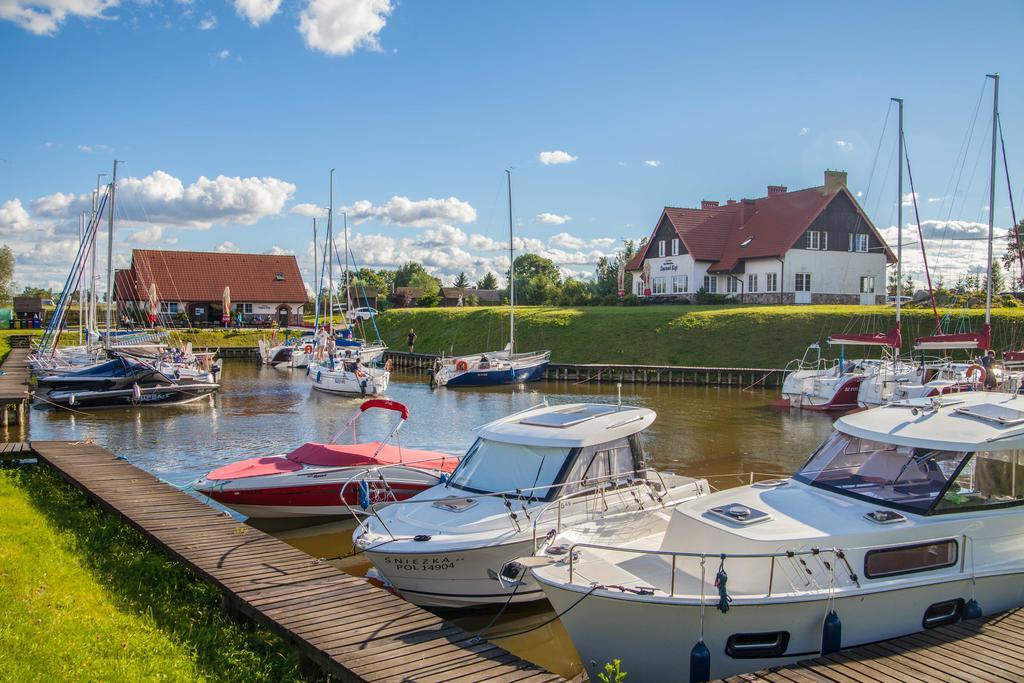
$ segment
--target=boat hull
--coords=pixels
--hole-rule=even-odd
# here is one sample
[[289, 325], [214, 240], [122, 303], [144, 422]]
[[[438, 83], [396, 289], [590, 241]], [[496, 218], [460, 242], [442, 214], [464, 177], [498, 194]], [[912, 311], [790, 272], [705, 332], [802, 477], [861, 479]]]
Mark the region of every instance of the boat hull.
[[[345, 487], [345, 480], [325, 483], [273, 486], [269, 484], [261, 487], [241, 489], [222, 487], [216, 482], [198, 485], [194, 488], [200, 493], [248, 517], [259, 518], [288, 518], [318, 516], [351, 516], [353, 509], [360, 509], [358, 484], [354, 482]], [[397, 500], [404, 500], [436, 484], [436, 477], [422, 482], [388, 482]], [[359, 470], [353, 469], [349, 476], [354, 476]], [[343, 503], [342, 494], [345, 488]]]
[[811, 390], [804, 392], [787, 391], [785, 387], [782, 395], [784, 400], [788, 402], [791, 407], [817, 411], [840, 411], [852, 409], [858, 407], [858, 397], [863, 376], [853, 375], [835, 387], [829, 387], [829, 391], [825, 392]]
[[523, 383], [537, 381], [541, 379], [550, 361], [545, 360], [537, 364], [519, 368], [511, 369], [479, 370], [469, 370], [456, 375], [446, 381], [442, 386], [453, 387], [465, 387], [492, 386]]

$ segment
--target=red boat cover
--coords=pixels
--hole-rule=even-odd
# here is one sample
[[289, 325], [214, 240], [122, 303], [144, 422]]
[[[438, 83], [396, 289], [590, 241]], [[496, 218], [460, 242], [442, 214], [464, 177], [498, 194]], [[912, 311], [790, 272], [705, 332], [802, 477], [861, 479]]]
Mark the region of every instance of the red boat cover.
[[859, 334], [839, 334], [831, 335], [828, 340], [830, 344], [856, 345], [875, 346], [887, 346], [899, 349], [902, 344], [900, 327], [897, 327], [885, 333]]
[[307, 443], [285, 456], [289, 462], [331, 467], [362, 466], [371, 466], [379, 464], [399, 464], [403, 462], [425, 469], [436, 469], [451, 472], [459, 462], [456, 456], [436, 452], [401, 448], [386, 443], [374, 458], [374, 452], [381, 446], [379, 441], [359, 444], [329, 444]]
[[236, 462], [217, 469], [209, 473], [206, 478], [210, 480], [227, 480], [269, 475], [287, 472], [293, 472], [303, 469], [300, 463], [292, 462], [281, 456], [252, 458]]
[[1008, 351], [1004, 352], [1004, 361], [1017, 362], [1024, 361], [1024, 351], [1020, 350], [1015, 351]]
[[978, 333], [943, 334], [917, 338], [915, 342], [915, 349], [952, 349], [961, 348], [965, 349], [974, 348], [986, 350], [990, 347], [990, 341], [989, 330]]

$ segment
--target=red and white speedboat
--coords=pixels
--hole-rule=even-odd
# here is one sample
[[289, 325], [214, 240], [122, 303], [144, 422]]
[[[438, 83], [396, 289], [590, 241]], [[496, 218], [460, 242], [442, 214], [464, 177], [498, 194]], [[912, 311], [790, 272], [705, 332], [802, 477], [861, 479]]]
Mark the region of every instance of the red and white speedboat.
[[[443, 453], [403, 448], [399, 443], [391, 444], [409, 415], [408, 407], [400, 403], [383, 399], [365, 401], [329, 443], [306, 443], [286, 455], [246, 459], [214, 470], [192, 485], [196, 491], [249, 517], [270, 518], [341, 515], [350, 515], [355, 507], [367, 507], [371, 504], [405, 499], [440, 483], [458, 465], [459, 457]], [[362, 414], [372, 408], [398, 412], [401, 418], [382, 441], [347, 444], [334, 443], [350, 428], [355, 432], [355, 425]]]

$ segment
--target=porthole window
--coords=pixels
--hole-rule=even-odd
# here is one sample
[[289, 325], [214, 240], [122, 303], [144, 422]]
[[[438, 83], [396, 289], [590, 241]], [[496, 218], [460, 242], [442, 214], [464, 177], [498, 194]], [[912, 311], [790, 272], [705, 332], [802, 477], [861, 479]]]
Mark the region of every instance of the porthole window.
[[958, 545], [955, 539], [931, 543], [919, 544], [867, 551], [865, 559], [865, 576], [869, 578], [882, 578], [948, 567], [955, 565], [958, 557]]

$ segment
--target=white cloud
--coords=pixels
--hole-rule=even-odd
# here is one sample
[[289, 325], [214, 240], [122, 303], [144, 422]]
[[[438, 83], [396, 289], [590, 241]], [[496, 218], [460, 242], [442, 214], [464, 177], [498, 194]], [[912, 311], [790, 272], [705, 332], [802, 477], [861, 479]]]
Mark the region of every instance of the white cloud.
[[928, 203], [934, 203], [939, 202], [943, 200], [943, 197], [928, 197], [927, 200]]
[[838, 139], [833, 142], [841, 151], [846, 152], [853, 151], [854, 147], [853, 143], [840, 139]]
[[200, 30], [205, 31], [213, 30], [217, 26], [218, 22], [217, 17], [213, 15], [208, 15], [198, 23], [198, 27]]
[[614, 238], [597, 238], [590, 241], [591, 244], [598, 247], [605, 247], [610, 246], [614, 244], [619, 241]]
[[230, 49], [225, 49], [220, 50], [217, 54], [217, 58], [222, 61], [228, 59], [231, 55]]
[[810, 132], [810, 128], [806, 127], [801, 127], [798, 134], [800, 136], [805, 136]]
[[538, 160], [545, 165], [552, 165], [567, 164], [575, 161], [579, 158], [561, 150], [556, 150], [552, 151], [544, 151], [538, 154]]
[[535, 222], [547, 224], [561, 225], [571, 220], [571, 216], [555, 214], [546, 212], [537, 214], [534, 218]]
[[281, 4], [281, 0], [232, 0], [237, 13], [242, 17], [248, 20], [253, 27], [257, 27], [269, 21], [277, 12]]
[[915, 200], [920, 200], [920, 195], [915, 192], [903, 194], [902, 201], [902, 206], [912, 206]]
[[264, 254], [271, 255], [295, 255], [294, 250], [285, 249], [277, 245], [273, 245], [272, 247], [264, 252]]
[[651, 167], [656, 167], [660, 166], [661, 161], [655, 160], [646, 160], [645, 159], [644, 164]]
[[219, 253], [239, 253], [240, 249], [232, 242], [228, 241], [225, 241], [215, 247], [215, 251]]
[[478, 214], [472, 205], [455, 197], [441, 199], [429, 198], [415, 201], [403, 196], [394, 196], [384, 204], [376, 206], [367, 200], [356, 201], [352, 206], [342, 208], [354, 222], [359, 223], [372, 218], [388, 223], [405, 226], [422, 227], [434, 226], [449, 223], [468, 223], [476, 220]]
[[584, 245], [585, 241], [566, 232], [561, 232], [551, 237], [549, 241], [553, 246], [574, 249], [578, 249]]
[[391, 0], [311, 0], [300, 15], [298, 28], [308, 48], [333, 55], [348, 55], [361, 48], [376, 51], [381, 50], [378, 35], [384, 28], [393, 8]]
[[324, 216], [327, 210], [312, 203], [301, 203], [295, 205], [290, 209], [290, 213], [296, 215], [308, 217], [317, 217]]
[[24, 208], [19, 198], [15, 198], [0, 204], [0, 237], [6, 237], [14, 235], [36, 232], [41, 228], [33, 223], [29, 214]]
[[163, 235], [163, 226], [155, 225], [148, 228], [136, 231], [130, 234], [129, 239], [141, 244], [153, 244], [159, 242]]
[[449, 225], [441, 225], [436, 228], [432, 228], [425, 231], [416, 239], [414, 243], [420, 246], [434, 247], [449, 246], [459, 246], [464, 244], [468, 241], [468, 237], [465, 232], [456, 227]]
[[49, 36], [55, 35], [64, 21], [70, 17], [86, 19], [97, 18], [109, 18], [104, 13], [107, 9], [115, 7], [119, 4], [119, 0], [0, 0], [0, 20], [10, 21], [33, 34]]
[[477, 234], [471, 234], [468, 239], [467, 247], [475, 251], [503, 251], [508, 249], [508, 243], [504, 243], [494, 240], [489, 237]]

